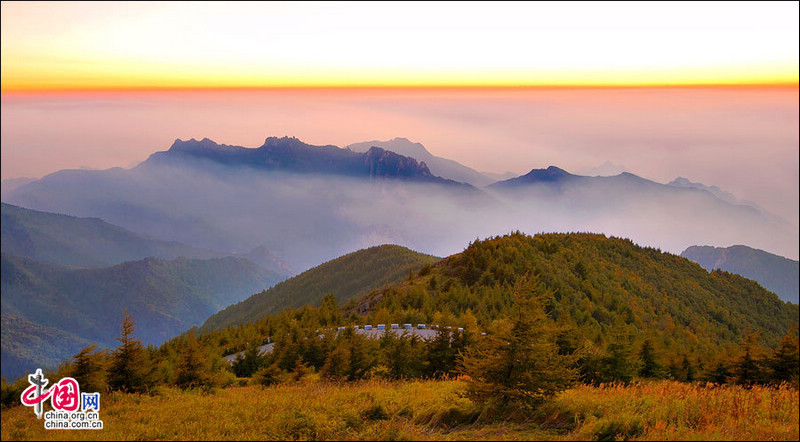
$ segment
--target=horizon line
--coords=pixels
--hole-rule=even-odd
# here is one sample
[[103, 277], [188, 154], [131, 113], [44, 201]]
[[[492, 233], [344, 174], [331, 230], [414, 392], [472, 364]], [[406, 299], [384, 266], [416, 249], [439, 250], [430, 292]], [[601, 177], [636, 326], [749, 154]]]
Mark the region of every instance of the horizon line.
[[233, 91], [313, 91], [334, 90], [371, 91], [389, 90], [404, 91], [502, 91], [525, 90], [587, 90], [626, 89], [767, 89], [800, 88], [800, 81], [753, 83], [685, 83], [611, 84], [561, 84], [477, 85], [294, 85], [272, 86], [149, 86], [134, 87], [68, 87], [22, 88], [0, 88], [0, 93], [16, 95], [51, 93], [133, 92], [197, 92], [206, 91], [210, 92]]

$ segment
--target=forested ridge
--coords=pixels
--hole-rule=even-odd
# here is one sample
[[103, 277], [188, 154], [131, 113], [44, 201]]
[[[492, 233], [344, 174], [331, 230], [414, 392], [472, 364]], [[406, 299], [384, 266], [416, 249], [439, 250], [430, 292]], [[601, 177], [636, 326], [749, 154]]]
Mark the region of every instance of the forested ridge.
[[279, 312], [284, 309], [318, 304], [326, 294], [333, 294], [340, 303], [365, 294], [377, 288], [400, 282], [413, 270], [438, 261], [439, 258], [419, 253], [397, 245], [381, 245], [354, 252], [324, 263], [301, 274], [277, 284], [273, 287], [256, 294], [211, 316], [204, 325], [204, 329], [217, 329], [232, 325], [255, 321], [269, 314]]
[[361, 306], [368, 305], [371, 319], [389, 313], [404, 322], [435, 321], [437, 313], [460, 316], [469, 311], [483, 327], [506, 315], [513, 304], [511, 287], [521, 275], [528, 273], [537, 275], [547, 291], [553, 292], [552, 300], [546, 307], [548, 314], [557, 322], [570, 327], [585, 339], [602, 341], [610, 328], [620, 326], [639, 336], [649, 333], [667, 349], [676, 352], [712, 353], [721, 345], [733, 342], [748, 332], [760, 332], [765, 343], [774, 345], [792, 324], [798, 321], [798, 306], [784, 302], [751, 280], [722, 271], [709, 272], [689, 260], [652, 248], [638, 246], [629, 240], [588, 233], [527, 235], [516, 233], [472, 243], [465, 251], [445, 259], [401, 285], [373, 292], [360, 302]]

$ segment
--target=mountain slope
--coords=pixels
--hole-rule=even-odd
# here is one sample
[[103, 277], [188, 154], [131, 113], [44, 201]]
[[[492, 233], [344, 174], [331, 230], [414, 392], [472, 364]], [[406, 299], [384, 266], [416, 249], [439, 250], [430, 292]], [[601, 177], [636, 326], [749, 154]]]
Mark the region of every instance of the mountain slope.
[[269, 314], [278, 312], [284, 309], [299, 307], [303, 305], [317, 305], [326, 294], [333, 293], [341, 303], [387, 284], [397, 283], [407, 277], [410, 271], [436, 262], [439, 258], [414, 252], [406, 248], [394, 245], [383, 245], [354, 252], [320, 265], [274, 286], [211, 316], [202, 327], [209, 330], [256, 320]]
[[30, 183], [36, 181], [36, 178], [22, 177], [18, 178], [13, 178], [2, 180], [2, 183], [0, 183], [0, 196], [5, 197], [6, 193], [10, 192], [17, 188]]
[[496, 181], [490, 177], [450, 159], [434, 156], [420, 143], [414, 143], [405, 138], [398, 137], [391, 140], [383, 141], [376, 140], [357, 143], [346, 146], [346, 148], [356, 152], [367, 152], [374, 146], [379, 147], [398, 154], [413, 158], [426, 164], [434, 175], [460, 182], [468, 183], [477, 187], [482, 187]]
[[751, 201], [740, 199], [731, 193], [724, 190], [714, 185], [709, 186], [701, 183], [693, 182], [681, 176], [666, 184], [669, 186], [698, 189], [706, 191], [718, 198], [729, 203], [733, 204], [749, 206], [761, 212], [766, 217], [777, 223], [789, 225], [787, 220], [775, 214], [756, 203]]
[[792, 260], [760, 250], [741, 245], [724, 248], [707, 246], [693, 246], [686, 249], [681, 256], [698, 263], [707, 270], [721, 269], [725, 271], [738, 274], [758, 282], [765, 288], [777, 294], [781, 299], [798, 304], [800, 280], [799, 276], [800, 262]]
[[[246, 260], [230, 257], [205, 260], [192, 260], [183, 258], [167, 261], [150, 258], [122, 263], [113, 267], [78, 269], [2, 254], [2, 310], [4, 315], [13, 315], [40, 327], [27, 326], [22, 330], [12, 328], [22, 322], [3, 322], [3, 348], [14, 348], [13, 343], [5, 342], [15, 335], [21, 340], [47, 339], [52, 333], [46, 330], [57, 329], [66, 335], [110, 346], [115, 345], [123, 310], [127, 308], [134, 316], [137, 326], [136, 336], [146, 343], [159, 343], [193, 326], [198, 325], [211, 314], [283, 279], [279, 275], [269, 272]], [[69, 356], [68, 352], [75, 349], [64, 348], [60, 358]], [[6, 356], [23, 357], [12, 354]]]
[[692, 182], [686, 178], [682, 177], [678, 177], [666, 185], [684, 188], [694, 188], [708, 191], [718, 198], [730, 203], [738, 203], [739, 201], [737, 197], [730, 193], [721, 189], [717, 186], [708, 186], [701, 183]]
[[36, 368], [54, 367], [87, 346], [98, 342], [82, 338], [76, 335], [57, 328], [38, 324], [16, 315], [2, 313], [2, 346], [0, 350], [0, 373], [8, 379], [12, 379], [19, 374], [32, 371]]
[[2, 202], [2, 253], [29, 258], [39, 261], [71, 266], [106, 266], [149, 257], [172, 259], [182, 256], [189, 258], [209, 258], [221, 256], [223, 254], [184, 245], [176, 242], [162, 241], [134, 233], [96, 218], [81, 218], [26, 209], [8, 204]]

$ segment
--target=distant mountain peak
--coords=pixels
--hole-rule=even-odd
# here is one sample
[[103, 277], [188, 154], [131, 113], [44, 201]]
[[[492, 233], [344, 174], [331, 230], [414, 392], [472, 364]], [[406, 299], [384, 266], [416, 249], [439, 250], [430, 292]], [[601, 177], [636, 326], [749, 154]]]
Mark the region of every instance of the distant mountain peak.
[[573, 172], [577, 175], [590, 176], [598, 176], [605, 177], [616, 176], [626, 171], [625, 166], [616, 164], [606, 160], [604, 163], [598, 166], [580, 169]]
[[256, 247], [244, 254], [238, 255], [266, 269], [287, 275], [293, 275], [295, 273], [287, 263], [273, 255], [267, 247], [263, 244]]
[[280, 137], [270, 136], [265, 139], [262, 147], [267, 147], [281, 145], [296, 145], [309, 146], [297, 138], [293, 136], [286, 136]]
[[683, 185], [687, 185], [691, 184], [691, 181], [684, 177], [677, 177], [670, 183], [668, 184]]
[[691, 188], [708, 191], [717, 197], [727, 202], [734, 204], [739, 204], [740, 202], [736, 196], [714, 185], [709, 186], [702, 183], [692, 181], [684, 177], [678, 177], [666, 185], [676, 187], [687, 188]]
[[185, 141], [179, 138], [177, 138], [173, 143], [169, 150], [170, 151], [189, 151], [201, 149], [216, 149], [229, 146], [226, 145], [221, 145], [208, 138], [204, 138], [199, 141], [194, 138]]
[[497, 182], [489, 186], [491, 188], [516, 188], [522, 186], [526, 186], [539, 184], [543, 184], [560, 187], [562, 183], [571, 182], [580, 179], [586, 179], [587, 177], [572, 174], [556, 166], [551, 165], [544, 169], [533, 169], [526, 174], [506, 180]]
[[429, 168], [432, 175], [460, 182], [468, 183], [474, 186], [484, 186], [490, 184], [494, 179], [450, 159], [438, 157], [430, 153], [424, 145], [410, 140], [404, 137], [396, 137], [387, 141], [375, 140], [352, 143], [345, 148], [354, 152], [367, 152], [371, 147], [376, 146], [419, 161]]
[[544, 169], [532, 169], [529, 173], [519, 177], [527, 180], [546, 181], [555, 181], [567, 177], [575, 176], [558, 167], [552, 165]]
[[554, 189], [558, 189], [568, 185], [576, 185], [581, 184], [588, 185], [604, 183], [607, 185], [614, 183], [627, 186], [642, 185], [650, 186], [654, 185], [659, 186], [667, 186], [658, 184], [634, 174], [627, 172], [623, 172], [616, 175], [607, 177], [595, 176], [588, 176], [570, 173], [556, 166], [551, 165], [544, 169], [533, 169], [525, 175], [494, 183], [489, 187], [496, 188], [516, 188], [534, 185], [540, 185], [548, 186]]
[[390, 175], [400, 177], [409, 177], [413, 176], [426, 177], [433, 177], [433, 176], [425, 162], [417, 162], [416, 159], [398, 154], [394, 152], [375, 146], [371, 146], [365, 155], [365, 164], [370, 167], [370, 177]]
[[403, 137], [396, 137], [388, 141], [375, 140], [356, 143], [347, 146], [348, 149], [358, 152], [363, 152], [374, 146], [380, 147], [387, 150], [403, 155], [415, 158], [419, 161], [424, 160], [429, 160], [435, 157], [427, 150], [423, 144], [415, 142]]

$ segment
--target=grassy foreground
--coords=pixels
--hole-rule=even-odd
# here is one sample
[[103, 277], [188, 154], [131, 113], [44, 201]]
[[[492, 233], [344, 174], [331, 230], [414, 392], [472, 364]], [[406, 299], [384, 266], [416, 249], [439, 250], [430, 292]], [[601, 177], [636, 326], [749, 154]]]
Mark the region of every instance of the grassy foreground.
[[528, 440], [647, 439], [716, 440], [799, 440], [798, 391], [790, 388], [773, 389], [758, 387], [749, 390], [733, 386], [711, 387], [666, 381], [642, 383], [630, 386], [580, 387], [563, 392], [537, 414], [522, 422], [490, 421], [468, 400], [459, 396], [465, 385], [460, 380], [394, 382], [372, 381], [350, 384], [334, 384], [316, 381], [266, 388], [251, 386], [224, 389], [212, 394], [165, 389], [154, 396], [113, 394], [102, 395], [100, 416], [106, 427], [102, 430], [45, 430], [30, 408], [20, 406], [2, 411], [2, 440], [83, 440], [114, 439], [137, 440], [182, 439], [265, 439], [426, 440], [437, 439], [460, 440], [480, 439]]

